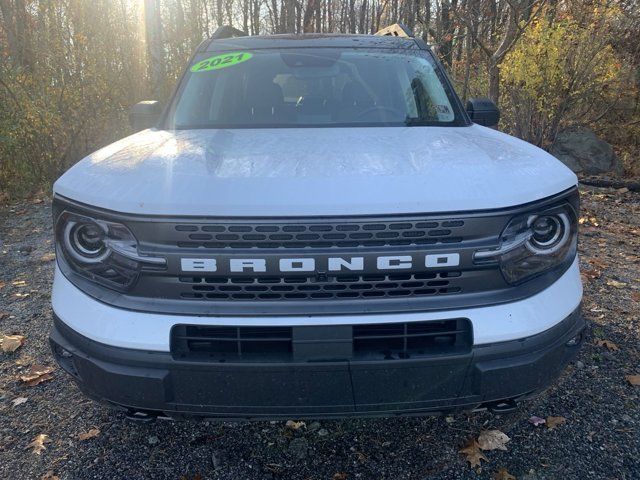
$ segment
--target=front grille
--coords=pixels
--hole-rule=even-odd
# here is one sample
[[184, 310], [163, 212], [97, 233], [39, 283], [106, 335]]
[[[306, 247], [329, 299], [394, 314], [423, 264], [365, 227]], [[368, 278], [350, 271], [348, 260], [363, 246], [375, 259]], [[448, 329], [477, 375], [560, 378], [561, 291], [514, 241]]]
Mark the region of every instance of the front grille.
[[[170, 313], [229, 315], [329, 314], [416, 311], [443, 308], [453, 304], [475, 303], [479, 294], [502, 290], [508, 287], [496, 265], [474, 265], [472, 258], [473, 250], [496, 247], [499, 233], [511, 217], [503, 214], [495, 216], [452, 215], [448, 216], [424, 215], [373, 217], [217, 219], [190, 219], [128, 223], [137, 239], [141, 239], [141, 252], [168, 257], [167, 271], [143, 270], [138, 282], [128, 293], [133, 302], [140, 297], [146, 300], [144, 308]], [[309, 270], [282, 270], [280, 262], [284, 259], [312, 259], [314, 266]], [[410, 267], [394, 268], [378, 267], [378, 259], [411, 257]], [[360, 259], [362, 267], [331, 269], [328, 261], [332, 259]], [[231, 260], [263, 262], [263, 268], [231, 269]], [[188, 265], [183, 269], [183, 261], [212, 262], [215, 269], [198, 271]], [[440, 266], [433, 263], [439, 254], [457, 257], [458, 264]], [[432, 257], [428, 266], [426, 256]]]
[[174, 326], [171, 333], [171, 351], [174, 358], [187, 361], [238, 362], [337, 361], [350, 360], [367, 361], [407, 359], [443, 355], [464, 354], [469, 352], [473, 344], [471, 323], [468, 319], [458, 318], [435, 321], [339, 326], [304, 327], [262, 327], [258, 326], [244, 327], [183, 325]]
[[180, 294], [180, 298], [192, 300], [242, 300], [249, 301], [272, 300], [321, 300], [418, 297], [458, 294], [463, 291], [461, 286], [462, 272], [458, 271], [447, 272], [382, 275], [345, 275], [317, 277], [294, 276], [266, 277], [179, 277], [184, 289]]
[[453, 244], [461, 242], [465, 222], [459, 219], [434, 221], [412, 220], [372, 222], [309, 223], [283, 224], [279, 223], [251, 224], [238, 223], [202, 224], [178, 224], [174, 226], [176, 246], [183, 248], [232, 249], [263, 248], [273, 249], [286, 248], [315, 248], [396, 246]]

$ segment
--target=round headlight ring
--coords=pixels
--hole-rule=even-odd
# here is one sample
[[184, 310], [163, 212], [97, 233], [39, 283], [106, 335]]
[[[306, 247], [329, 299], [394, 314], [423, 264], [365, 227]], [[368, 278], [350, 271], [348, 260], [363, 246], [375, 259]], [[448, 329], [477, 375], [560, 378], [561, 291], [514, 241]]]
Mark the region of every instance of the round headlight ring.
[[533, 216], [528, 219], [528, 225], [531, 231], [531, 236], [526, 243], [527, 249], [536, 254], [546, 255], [555, 253], [565, 245], [570, 235], [571, 224], [568, 215], [564, 213], [540, 215]]
[[66, 224], [63, 236], [67, 252], [77, 261], [84, 263], [98, 263], [104, 260], [108, 256], [110, 252], [104, 241], [106, 233], [102, 227], [97, 223], [86, 221], [70, 221]]

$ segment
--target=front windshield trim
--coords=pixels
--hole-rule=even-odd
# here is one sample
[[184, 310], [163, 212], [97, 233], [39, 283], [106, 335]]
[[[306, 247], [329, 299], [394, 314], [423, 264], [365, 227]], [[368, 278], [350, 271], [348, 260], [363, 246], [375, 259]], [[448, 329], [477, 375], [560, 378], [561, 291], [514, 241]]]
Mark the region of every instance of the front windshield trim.
[[[191, 75], [190, 68], [196, 62], [210, 56], [239, 50], [230, 45], [229, 48], [198, 51], [191, 58], [183, 73], [159, 124], [158, 128], [166, 130], [242, 129], [317, 128], [367, 128], [378, 127], [382, 128], [397, 127], [464, 127], [472, 124], [467, 115], [460, 100], [455, 91], [451, 82], [442, 65], [430, 49], [421, 47], [400, 49], [413, 56], [425, 58], [430, 62], [449, 102], [453, 115], [452, 122], [433, 121], [417, 118], [408, 117], [403, 121], [349, 122], [317, 123], [298, 123], [292, 124], [276, 123], [272, 124], [266, 123], [255, 124], [247, 123], [242, 124], [234, 123], [210, 123], [204, 124], [170, 125], [170, 120], [175, 114], [176, 108]], [[355, 46], [351, 47], [315, 46], [284, 46], [280, 47], [258, 47], [245, 50], [251, 52], [279, 52], [285, 50], [323, 50], [327, 51], [336, 50], [345, 52], [363, 50], [372, 52], [381, 51], [389, 52], [399, 50], [392, 47], [381, 47]]]

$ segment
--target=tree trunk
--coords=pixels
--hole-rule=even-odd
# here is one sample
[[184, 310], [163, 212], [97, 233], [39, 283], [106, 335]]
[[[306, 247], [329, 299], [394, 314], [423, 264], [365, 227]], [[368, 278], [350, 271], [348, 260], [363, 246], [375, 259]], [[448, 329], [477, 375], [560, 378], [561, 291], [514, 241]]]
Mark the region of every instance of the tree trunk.
[[19, 65], [20, 63], [20, 51], [16, 31], [16, 24], [15, 20], [14, 9], [10, 0], [0, 0], [0, 12], [2, 15], [3, 24], [7, 42], [9, 54], [14, 64]]
[[145, 17], [146, 37], [149, 71], [149, 76], [151, 88], [151, 92], [155, 99], [163, 99], [165, 79], [164, 58], [163, 51], [160, 12], [158, 0], [145, 0]]
[[302, 27], [303, 33], [310, 33], [314, 32], [314, 16], [317, 15], [317, 6], [318, 0], [307, 0], [306, 8], [304, 14]]
[[28, 68], [33, 64], [33, 53], [31, 35], [29, 25], [29, 14], [26, 8], [25, 0], [0, 0], [0, 11], [2, 15], [9, 52], [15, 65]]
[[498, 107], [500, 96], [500, 70], [498, 65], [492, 62], [491, 62], [488, 68], [489, 80], [489, 97]]

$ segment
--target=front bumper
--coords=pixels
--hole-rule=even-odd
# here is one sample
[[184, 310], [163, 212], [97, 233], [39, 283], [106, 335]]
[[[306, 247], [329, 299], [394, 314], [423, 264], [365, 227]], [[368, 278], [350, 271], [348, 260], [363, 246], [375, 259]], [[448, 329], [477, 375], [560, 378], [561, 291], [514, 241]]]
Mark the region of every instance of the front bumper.
[[576, 353], [581, 343], [584, 322], [577, 309], [562, 321], [544, 332], [517, 340], [474, 346], [469, 353], [458, 355], [437, 355], [418, 358], [366, 361], [352, 361], [256, 363], [213, 362], [176, 360], [169, 352], [147, 351], [115, 347], [96, 342], [75, 332], [56, 317], [50, 340], [55, 356], [62, 368], [74, 377], [82, 391], [91, 397], [128, 410], [170, 416], [198, 416], [224, 418], [268, 418], [366, 416], [383, 416], [403, 414], [422, 414], [514, 404], [543, 390], [555, 379]]

